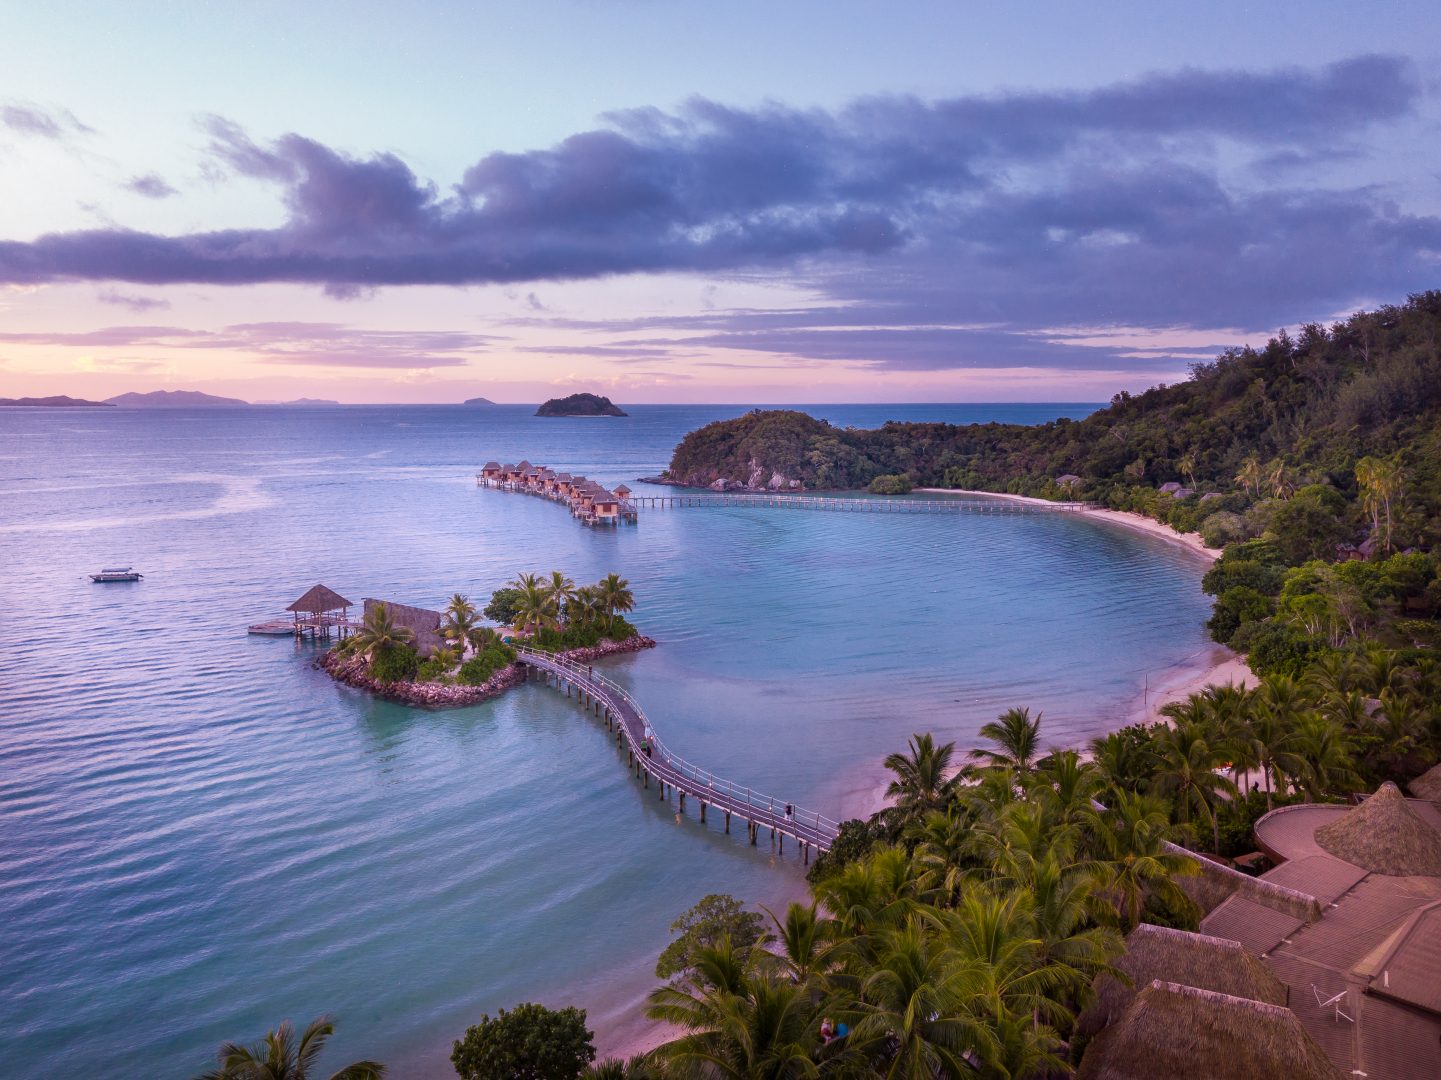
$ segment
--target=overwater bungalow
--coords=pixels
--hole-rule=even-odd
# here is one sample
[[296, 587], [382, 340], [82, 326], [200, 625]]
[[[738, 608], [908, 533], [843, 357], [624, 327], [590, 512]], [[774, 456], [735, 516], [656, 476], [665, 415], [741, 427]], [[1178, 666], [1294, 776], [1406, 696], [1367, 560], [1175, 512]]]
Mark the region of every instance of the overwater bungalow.
[[322, 584], [317, 584], [285, 609], [294, 615], [293, 624], [294, 632], [298, 637], [308, 632], [315, 638], [329, 638], [334, 630], [342, 639], [351, 626], [348, 609], [355, 604]]
[[637, 517], [634, 506], [627, 501], [631, 490], [623, 484], [613, 493], [602, 485], [581, 475], [564, 473], [523, 461], [514, 465], [488, 461], [476, 475], [478, 485], [538, 495], [567, 504], [576, 518], [588, 525], [613, 525], [623, 521], [635, 522]]

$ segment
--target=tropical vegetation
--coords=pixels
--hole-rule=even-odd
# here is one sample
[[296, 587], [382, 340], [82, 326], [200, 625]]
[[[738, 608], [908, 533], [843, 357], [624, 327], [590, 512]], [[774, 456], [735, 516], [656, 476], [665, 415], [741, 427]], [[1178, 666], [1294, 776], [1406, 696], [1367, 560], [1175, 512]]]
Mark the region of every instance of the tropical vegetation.
[[[217, 1054], [218, 1067], [200, 1075], [196, 1080], [322, 1080], [317, 1065], [326, 1043], [335, 1031], [335, 1023], [329, 1016], [323, 1016], [314, 1020], [297, 1036], [290, 1021], [286, 1020], [252, 1047], [229, 1042], [222, 1044]], [[365, 1060], [347, 1065], [329, 1075], [329, 1080], [382, 1080], [386, 1068], [378, 1062]]]

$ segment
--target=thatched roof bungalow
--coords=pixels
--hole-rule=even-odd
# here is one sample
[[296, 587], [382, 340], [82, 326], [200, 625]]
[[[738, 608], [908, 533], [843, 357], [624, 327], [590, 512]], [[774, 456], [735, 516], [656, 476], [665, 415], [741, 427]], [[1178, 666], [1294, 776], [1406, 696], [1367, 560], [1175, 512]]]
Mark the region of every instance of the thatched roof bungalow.
[[1441, 803], [1441, 764], [1438, 764], [1412, 780], [1407, 785], [1409, 790], [1415, 797], [1434, 802]]
[[1157, 980], [1137, 993], [1118, 1022], [1100, 1033], [1087, 1048], [1077, 1075], [1082, 1080], [1193, 1080], [1252, 1080], [1267, 1076], [1294, 1080], [1341, 1080], [1341, 1074], [1288, 1007]]
[[1315, 842], [1329, 854], [1376, 873], [1394, 876], [1441, 876], [1441, 833], [1425, 822], [1409, 807], [1395, 784], [1388, 782], [1356, 807], [1339, 818], [1315, 829]]
[[1126, 952], [1114, 965], [1131, 979], [1132, 986], [1105, 974], [1096, 981], [1096, 1002], [1082, 1014], [1078, 1022], [1080, 1030], [1089, 1034], [1119, 1020], [1140, 989], [1158, 980], [1282, 1006], [1288, 1005], [1288, 988], [1237, 941], [1142, 923], [1126, 937]]
[[348, 609], [353, 603], [322, 584], [317, 584], [285, 609], [291, 612], [315, 615]]

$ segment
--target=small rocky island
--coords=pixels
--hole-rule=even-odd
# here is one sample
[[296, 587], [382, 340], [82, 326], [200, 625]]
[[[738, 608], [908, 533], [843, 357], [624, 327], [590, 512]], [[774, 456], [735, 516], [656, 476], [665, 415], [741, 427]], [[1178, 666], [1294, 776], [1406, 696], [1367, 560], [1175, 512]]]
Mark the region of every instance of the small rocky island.
[[497, 403], [485, 397], [475, 397], [461, 402], [465, 406], [492, 406]]
[[588, 393], [576, 393], [563, 398], [550, 399], [539, 407], [535, 415], [549, 417], [601, 416], [624, 417], [628, 415], [606, 397]]

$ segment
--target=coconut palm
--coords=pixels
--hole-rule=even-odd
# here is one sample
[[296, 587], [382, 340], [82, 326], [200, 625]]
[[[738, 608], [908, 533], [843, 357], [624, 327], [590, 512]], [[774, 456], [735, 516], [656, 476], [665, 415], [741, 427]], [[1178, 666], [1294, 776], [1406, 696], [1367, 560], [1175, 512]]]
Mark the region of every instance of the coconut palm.
[[1252, 455], [1245, 460], [1235, 479], [1249, 495], [1259, 493], [1265, 477], [1261, 464], [1256, 456]]
[[576, 589], [567, 606], [569, 620], [579, 626], [589, 626], [595, 623], [602, 609], [602, 604], [596, 586], [586, 586]]
[[394, 624], [388, 604], [377, 603], [365, 613], [361, 627], [352, 637], [354, 652], [372, 661], [376, 654], [398, 645], [411, 643], [414, 639], [414, 633], [410, 628]]
[[458, 650], [442, 647], [434, 650], [431, 654], [430, 659], [438, 664], [443, 671], [448, 671], [456, 666], [461, 658]]
[[550, 579], [542, 584], [558, 618], [564, 610], [569, 617], [568, 606], [575, 593], [575, 584], [573, 580], [567, 577], [560, 571], [552, 571]]
[[516, 605], [516, 622], [518, 627], [534, 635], [543, 629], [553, 628], [557, 622], [555, 609], [547, 590], [538, 583], [523, 587], [521, 596]]
[[790, 1080], [820, 1075], [812, 1056], [816, 1033], [815, 1004], [807, 986], [770, 980], [751, 970], [725, 937], [717, 945], [698, 948], [691, 973], [683, 982], [668, 984], [650, 993], [646, 1016], [683, 1028], [685, 1035], [656, 1049], [655, 1056], [682, 1075], [697, 1075], [718, 1080]]
[[1380, 541], [1383, 552], [1391, 551], [1394, 505], [1402, 499], [1404, 490], [1404, 472], [1397, 458], [1368, 456], [1359, 460], [1355, 467], [1355, 475], [1362, 494], [1363, 507], [1373, 520], [1373, 533]]
[[975, 970], [960, 963], [936, 929], [917, 918], [881, 932], [876, 959], [860, 979], [858, 999], [849, 1010], [836, 1010], [854, 1020], [847, 1047], [853, 1053], [880, 1060], [879, 1074], [898, 1080], [933, 1080], [937, 1077], [962, 1077], [973, 1072], [966, 1060], [967, 1052], [977, 1052], [984, 1060], [993, 1055], [994, 1042], [988, 1030], [966, 1009], [974, 995]]
[[1138, 925], [1148, 897], [1154, 897], [1173, 912], [1194, 913], [1194, 904], [1175, 881], [1176, 876], [1197, 873], [1195, 860], [1166, 847], [1169, 821], [1164, 802], [1153, 796], [1115, 791], [1109, 808], [1102, 816], [1103, 827], [1097, 831], [1104, 859], [1097, 867], [1096, 878], [1102, 895], [1112, 907], [1126, 932]]
[[1150, 756], [1148, 744], [1126, 732], [1113, 732], [1093, 739], [1088, 744], [1093, 764], [1101, 776], [1104, 785], [1114, 790], [1137, 791], [1150, 776]]
[[607, 614], [607, 629], [613, 629], [615, 613], [628, 612], [634, 610], [634, 596], [627, 580], [612, 572], [600, 581], [596, 587], [601, 604]]
[[[311, 1022], [297, 1040], [292, 1024], [288, 1019], [251, 1048], [232, 1043], [223, 1043], [217, 1054], [219, 1067], [200, 1076], [196, 1080], [320, 1080], [314, 1068], [326, 1042], [334, 1032], [334, 1022], [326, 1015]], [[360, 1061], [346, 1066], [330, 1075], [329, 1080], [379, 1080], [385, 1073], [384, 1065], [373, 1061]]]
[[1268, 812], [1272, 807], [1273, 782], [1278, 786], [1284, 784], [1286, 775], [1296, 775], [1301, 766], [1294, 752], [1296, 727], [1308, 701], [1305, 692], [1295, 680], [1283, 675], [1272, 675], [1263, 678], [1257, 690], [1251, 728], [1257, 766], [1263, 774]]
[[830, 967], [833, 953], [833, 925], [830, 920], [818, 915], [818, 906], [814, 901], [808, 906], [793, 901], [788, 907], [783, 920], [765, 908], [776, 929], [766, 942], [777, 951], [761, 950], [759, 956], [762, 962], [773, 967], [793, 983], [808, 984]]
[[912, 735], [908, 754], [893, 753], [885, 759], [884, 766], [897, 776], [887, 788], [886, 796], [895, 800], [894, 813], [903, 820], [912, 820], [930, 811], [942, 809], [955, 792], [958, 779], [952, 772], [951, 763], [954, 752], [954, 742], [937, 746], [931, 733]]
[[500, 643], [501, 639], [499, 634], [494, 628], [486, 626], [476, 626], [471, 629], [467, 635], [472, 651], [477, 654], [492, 646]]
[[1351, 754], [1343, 728], [1339, 724], [1320, 715], [1309, 714], [1303, 717], [1296, 731], [1294, 752], [1301, 765], [1298, 778], [1307, 802], [1322, 799], [1346, 786], [1359, 785], [1360, 781], [1354, 769]]
[[1010, 768], [1023, 777], [1030, 772], [1040, 755], [1040, 742], [1039, 737], [1041, 714], [1031, 717], [1028, 708], [1012, 708], [999, 716], [997, 720], [986, 724], [980, 730], [979, 734], [998, 744], [999, 750], [977, 749], [972, 754], [992, 765]]
[[442, 636], [456, 645], [462, 656], [470, 635], [476, 624], [477, 618], [476, 610], [466, 597], [458, 593], [452, 596], [446, 607], [447, 620], [441, 628]]
[[1216, 807], [1224, 795], [1235, 796], [1235, 786], [1229, 779], [1215, 771], [1222, 758], [1207, 736], [1206, 725], [1181, 719], [1174, 727], [1162, 729], [1153, 741], [1156, 760], [1151, 786], [1152, 792], [1172, 797], [1179, 822], [1189, 830], [1194, 816], [1211, 825], [1213, 833], [1213, 851], [1219, 851], [1219, 827]]

